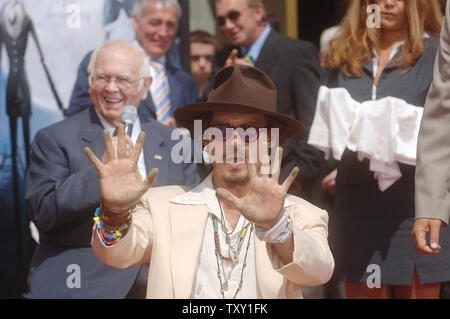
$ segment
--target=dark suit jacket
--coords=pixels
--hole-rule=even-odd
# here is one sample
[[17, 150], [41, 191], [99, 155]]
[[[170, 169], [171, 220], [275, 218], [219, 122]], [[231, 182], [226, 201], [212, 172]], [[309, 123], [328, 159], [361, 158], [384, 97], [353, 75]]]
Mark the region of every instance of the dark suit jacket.
[[[94, 254], [90, 246], [93, 222], [93, 214], [101, 199], [98, 172], [82, 150], [88, 145], [99, 159], [103, 156], [105, 149], [102, 126], [92, 105], [89, 109], [82, 111], [71, 117], [41, 130], [37, 133], [32, 144], [31, 162], [25, 182], [25, 198], [30, 216], [39, 230], [40, 242], [33, 257], [30, 276], [30, 298], [124, 298], [129, 291], [139, 270], [139, 266], [121, 270], [106, 266]], [[141, 118], [142, 129], [147, 135], [144, 145], [144, 157], [147, 171], [154, 167], [159, 169], [156, 186], [175, 184], [193, 186], [199, 182], [195, 164], [176, 164], [171, 161], [171, 150], [175, 142], [170, 139], [171, 129], [152, 119]], [[69, 265], [79, 265], [81, 272], [81, 288], [69, 288], [66, 284], [71, 273], [66, 271]], [[160, 154], [160, 159], [154, 157]]]
[[[283, 166], [280, 178], [285, 178], [294, 166], [299, 166], [300, 170], [297, 180], [305, 187], [309, 188], [312, 182], [319, 174], [321, 162], [323, 155], [307, 143], [307, 139], [314, 114], [317, 95], [319, 86], [320, 68], [317, 51], [313, 44], [302, 40], [289, 38], [272, 30], [265, 42], [258, 58], [255, 62], [255, 67], [262, 69], [272, 80], [278, 89], [277, 111], [295, 118], [304, 125], [305, 130], [300, 136], [292, 138], [284, 145], [283, 158]], [[217, 57], [218, 65], [224, 65], [227, 56], [232, 48], [228, 48], [218, 53]]]
[[[188, 74], [181, 69], [176, 67], [171, 64], [169, 59], [167, 59], [166, 72], [168, 79], [170, 91], [171, 107], [171, 116], [173, 116], [173, 112], [179, 107], [197, 102], [197, 86], [195, 80]], [[78, 69], [76, 82], [75, 82], [67, 111], [67, 116], [70, 116], [78, 112], [87, 108], [91, 105], [91, 100], [89, 94], [89, 85], [88, 81], [87, 68], [89, 64], [90, 57], [92, 52], [89, 52], [83, 59]], [[156, 112], [151, 95], [149, 93], [146, 99], [142, 101], [138, 109], [139, 116], [146, 117], [156, 118]]]

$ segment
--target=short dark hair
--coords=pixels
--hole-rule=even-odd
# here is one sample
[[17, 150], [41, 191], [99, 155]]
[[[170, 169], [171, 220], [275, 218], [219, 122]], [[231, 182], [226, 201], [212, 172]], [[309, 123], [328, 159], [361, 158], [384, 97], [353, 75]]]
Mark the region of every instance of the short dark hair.
[[218, 43], [215, 37], [209, 33], [203, 30], [197, 30], [190, 33], [190, 43], [200, 43], [213, 45], [216, 51], [218, 48]]

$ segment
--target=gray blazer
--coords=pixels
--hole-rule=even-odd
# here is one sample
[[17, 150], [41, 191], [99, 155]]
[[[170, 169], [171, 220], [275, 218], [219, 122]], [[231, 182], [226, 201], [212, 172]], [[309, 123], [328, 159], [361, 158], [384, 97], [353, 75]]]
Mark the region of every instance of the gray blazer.
[[[138, 273], [140, 265], [121, 270], [107, 266], [96, 257], [92, 250], [90, 242], [93, 224], [93, 214], [101, 198], [98, 172], [82, 150], [88, 145], [99, 159], [104, 154], [105, 146], [103, 135], [103, 128], [92, 106], [67, 119], [40, 130], [36, 135], [32, 145], [31, 162], [25, 182], [25, 198], [29, 214], [39, 230], [40, 244], [36, 249], [32, 260], [29, 278], [30, 293], [26, 296], [33, 298], [124, 298], [128, 293]], [[148, 171], [155, 166], [159, 169], [156, 186], [171, 185], [185, 185], [193, 187], [200, 181], [194, 163], [175, 164], [171, 159], [171, 150], [176, 141], [171, 140], [170, 135], [172, 130], [152, 118], [140, 118], [142, 130], [147, 133], [143, 149], [146, 168]], [[77, 271], [74, 267], [78, 268], [79, 286], [75, 277]]]
[[446, 7], [446, 15], [441, 34], [440, 42], [440, 46], [434, 67], [434, 77], [427, 98], [419, 135], [416, 174], [415, 178], [416, 182], [415, 202], [416, 206], [415, 214], [416, 218], [422, 217], [437, 218], [448, 224], [450, 216], [450, 72], [450, 6], [448, 1]]

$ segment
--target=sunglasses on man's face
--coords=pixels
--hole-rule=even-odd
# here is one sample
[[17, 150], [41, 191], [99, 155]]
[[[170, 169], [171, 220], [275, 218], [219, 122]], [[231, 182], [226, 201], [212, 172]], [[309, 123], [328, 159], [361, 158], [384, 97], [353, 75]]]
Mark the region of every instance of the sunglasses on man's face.
[[227, 15], [223, 17], [219, 17], [219, 15], [216, 19], [217, 25], [221, 27], [221, 26], [225, 25], [227, 19], [233, 22], [235, 22], [240, 16], [241, 14], [242, 13], [236, 10], [231, 10]]

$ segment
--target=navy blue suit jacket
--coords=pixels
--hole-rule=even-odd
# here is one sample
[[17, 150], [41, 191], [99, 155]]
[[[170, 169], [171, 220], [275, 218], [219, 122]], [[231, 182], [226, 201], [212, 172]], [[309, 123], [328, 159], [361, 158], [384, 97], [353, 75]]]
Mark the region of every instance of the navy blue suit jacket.
[[[166, 72], [168, 79], [170, 91], [171, 107], [170, 113], [172, 117], [175, 110], [182, 106], [194, 103], [197, 101], [197, 86], [195, 80], [188, 74], [181, 69], [171, 65], [170, 60], [167, 58]], [[70, 116], [78, 112], [87, 108], [91, 105], [91, 100], [89, 94], [89, 87], [87, 69], [92, 51], [83, 58], [83, 59], [78, 69], [77, 78], [72, 93], [67, 111], [67, 116]], [[141, 117], [147, 117], [156, 118], [156, 112], [151, 95], [152, 94], [148, 94], [146, 99], [142, 101], [138, 109], [138, 112]]]
[[[103, 135], [104, 130], [92, 105], [91, 107], [71, 117], [41, 130], [37, 133], [32, 144], [31, 163], [27, 173], [25, 184], [25, 198], [30, 216], [39, 230], [40, 244], [36, 249], [31, 265], [29, 298], [124, 298], [133, 284], [140, 266], [134, 266], [123, 270], [115, 269], [104, 264], [95, 256], [90, 245], [93, 224], [92, 216], [101, 198], [98, 172], [83, 151], [87, 145], [101, 159], [105, 150]], [[200, 181], [194, 164], [175, 164], [171, 159], [171, 149], [177, 142], [170, 139], [171, 129], [153, 119], [140, 117], [142, 130], [147, 133], [143, 149], [147, 172], [154, 167], [160, 169], [155, 186], [170, 185], [186, 185], [192, 187]], [[72, 288], [67, 283], [71, 281], [70, 265], [77, 265], [81, 271], [81, 288]]]

